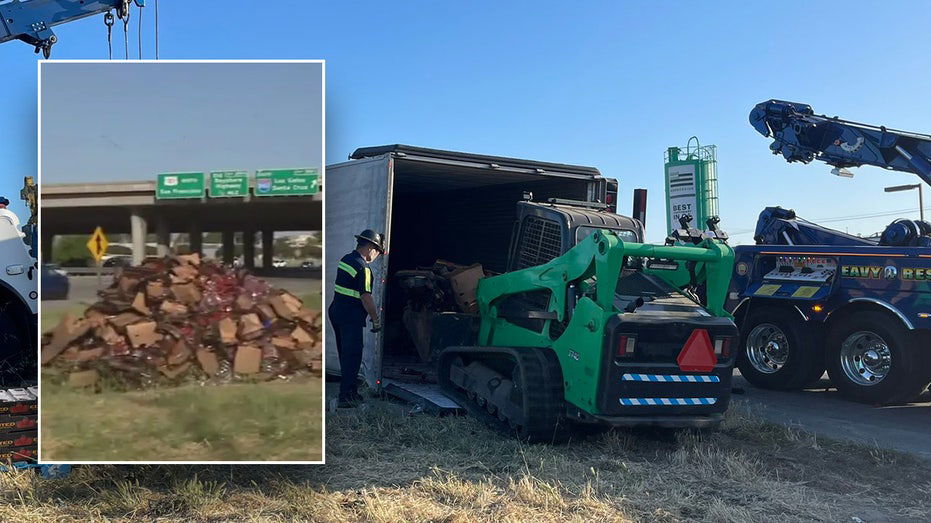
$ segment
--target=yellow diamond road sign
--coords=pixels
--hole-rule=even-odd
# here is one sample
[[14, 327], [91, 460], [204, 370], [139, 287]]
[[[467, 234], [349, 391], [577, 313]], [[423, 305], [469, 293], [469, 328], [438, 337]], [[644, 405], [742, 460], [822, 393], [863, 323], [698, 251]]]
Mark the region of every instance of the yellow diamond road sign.
[[90, 252], [96, 261], [100, 262], [107, 250], [109, 244], [107, 239], [103, 232], [102, 228], [98, 226], [86, 244]]

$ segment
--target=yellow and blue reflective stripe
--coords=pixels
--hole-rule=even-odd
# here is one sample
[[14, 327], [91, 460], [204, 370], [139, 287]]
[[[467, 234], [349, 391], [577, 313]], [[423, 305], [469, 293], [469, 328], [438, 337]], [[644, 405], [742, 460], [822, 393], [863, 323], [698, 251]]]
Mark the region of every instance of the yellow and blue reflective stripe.
[[356, 298], [360, 298], [361, 294], [357, 291], [338, 285], [334, 285], [334, 291], [337, 293]]
[[371, 270], [367, 267], [364, 268], [365, 274], [365, 287], [364, 285], [365, 292], [367, 292], [371, 293], [372, 290], [371, 285], [372, 284], [371, 279], [372, 279], [371, 274]]
[[343, 270], [349, 274], [353, 279], [357, 274], [357, 270], [350, 265], [344, 262], [340, 261], [338, 264], [338, 268]]

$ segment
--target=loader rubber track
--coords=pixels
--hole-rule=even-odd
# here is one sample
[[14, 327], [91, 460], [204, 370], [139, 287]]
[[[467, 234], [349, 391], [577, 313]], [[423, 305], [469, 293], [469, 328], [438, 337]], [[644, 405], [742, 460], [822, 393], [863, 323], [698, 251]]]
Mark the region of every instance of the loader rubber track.
[[[565, 441], [569, 437], [568, 422], [565, 416], [565, 404], [561, 368], [555, 354], [549, 349], [518, 347], [448, 347], [438, 357], [438, 381], [442, 391], [455, 400], [471, 414], [497, 430], [529, 442], [554, 443]], [[500, 373], [503, 378], [510, 379], [517, 375], [516, 394], [510, 395], [513, 400], [509, 405], [497, 404], [489, 407], [487, 382], [497, 379], [487, 380], [464, 371], [464, 365], [477, 362], [495, 367], [512, 366], [512, 373]], [[471, 381], [471, 387], [463, 388], [463, 380]], [[458, 373], [458, 379], [452, 375]]]

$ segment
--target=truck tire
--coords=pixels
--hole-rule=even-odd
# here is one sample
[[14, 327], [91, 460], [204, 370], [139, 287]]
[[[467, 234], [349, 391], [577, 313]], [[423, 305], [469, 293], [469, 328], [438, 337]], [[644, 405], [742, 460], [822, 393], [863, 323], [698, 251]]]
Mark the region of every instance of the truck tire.
[[920, 352], [917, 341], [913, 342], [904, 326], [885, 313], [873, 311], [864, 311], [852, 314], [835, 325], [829, 333], [827, 347], [827, 367], [831, 380], [841, 394], [855, 401], [874, 404], [896, 404], [911, 401], [921, 394], [929, 385], [928, 356]]
[[0, 307], [0, 385], [7, 386], [16, 385], [19, 380], [37, 380], [37, 361], [31, 349], [32, 344], [28, 332], [28, 318], [19, 308], [6, 303], [6, 307]]
[[740, 326], [740, 348], [737, 358], [737, 365], [746, 380], [761, 388], [787, 390], [804, 388], [816, 382], [824, 372], [823, 350], [817, 340], [818, 332], [804, 321], [797, 312], [779, 307], [764, 306], [752, 309]]

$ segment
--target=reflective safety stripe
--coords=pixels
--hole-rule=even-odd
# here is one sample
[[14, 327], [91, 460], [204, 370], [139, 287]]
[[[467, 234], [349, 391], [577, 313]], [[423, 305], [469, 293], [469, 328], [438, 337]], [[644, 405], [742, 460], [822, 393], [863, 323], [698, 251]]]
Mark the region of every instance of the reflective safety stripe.
[[340, 261], [338, 264], [338, 268], [343, 270], [349, 274], [353, 279], [357, 274], [357, 270], [350, 265], [344, 262]]
[[338, 285], [334, 285], [334, 291], [337, 293], [356, 298], [360, 298], [360, 293], [357, 291], [343, 287]]
[[717, 402], [717, 398], [619, 398], [621, 405], [628, 406], [680, 406], [687, 405], [691, 406], [706, 405], [713, 405]]
[[367, 267], [364, 268], [365, 274], [365, 287], [364, 285], [365, 292], [367, 292], [371, 293], [372, 289], [371, 284], [372, 284], [371, 279], [371, 270]]
[[665, 375], [643, 374], [635, 374], [627, 373], [622, 376], [622, 381], [654, 382], [663, 383], [717, 383], [721, 380], [716, 375]]

